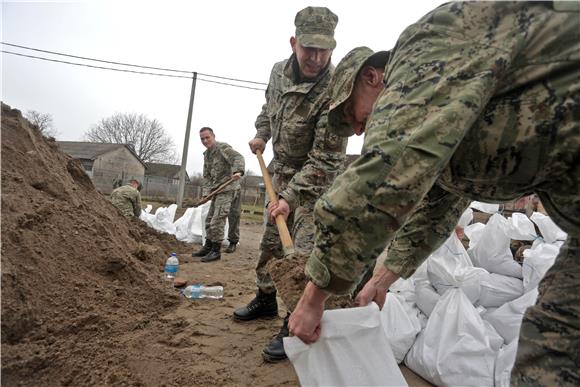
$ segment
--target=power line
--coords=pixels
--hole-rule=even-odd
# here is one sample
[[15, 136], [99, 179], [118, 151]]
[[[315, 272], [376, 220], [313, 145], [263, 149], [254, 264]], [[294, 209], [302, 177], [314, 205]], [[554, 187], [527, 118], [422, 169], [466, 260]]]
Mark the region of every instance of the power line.
[[[40, 49], [19, 45], [4, 42], [0, 42], [4, 45], [40, 52], [79, 59], [111, 64], [126, 66], [131, 67], [143, 68], [153, 70], [158, 70], [171, 72], [186, 73], [190, 74], [194, 72], [192, 71], [164, 68], [140, 65], [131, 64], [120, 62], [110, 61], [86, 57], [79, 56]], [[198, 75], [214, 78], [239, 82], [248, 83], [267, 86], [267, 83], [252, 81], [245, 80], [227, 77], [208, 74], [198, 72]]]
[[[72, 62], [36, 56], [13, 52], [12, 51], [0, 50], [0, 52], [13, 55], [46, 61], [66, 64], [79, 66], [99, 69], [140, 74], [149, 75], [168, 77], [175, 78], [179, 78], [192, 79], [192, 76], [174, 75], [148, 72], [142, 71], [122, 69], [79, 63]], [[201, 81], [228, 86], [241, 88], [254, 90], [265, 91], [265, 89], [223, 82], [216, 81], [202, 78], [196, 78]], [[207, 75], [198, 73], [198, 75]]]

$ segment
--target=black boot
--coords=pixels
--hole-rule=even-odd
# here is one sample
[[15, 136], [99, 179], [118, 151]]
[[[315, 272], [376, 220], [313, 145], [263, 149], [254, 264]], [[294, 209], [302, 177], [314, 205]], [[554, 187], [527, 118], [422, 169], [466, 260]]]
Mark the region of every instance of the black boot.
[[235, 252], [237, 245], [238, 242], [236, 241], [237, 242], [230, 241], [229, 245], [225, 250], [224, 252], [227, 253], [231, 253]]
[[201, 262], [209, 262], [221, 259], [221, 241], [219, 242], [212, 242], [212, 244], [211, 251], [206, 255], [201, 258]]
[[192, 256], [195, 257], [202, 257], [208, 254], [211, 250], [212, 243], [207, 237], [204, 245], [199, 251], [192, 253]]
[[256, 297], [252, 300], [244, 307], [236, 309], [233, 314], [234, 321], [248, 321], [260, 318], [270, 318], [278, 316], [278, 307], [276, 297], [276, 292], [269, 294], [264, 293], [260, 290], [258, 290]]
[[282, 326], [279, 332], [263, 350], [262, 355], [265, 361], [275, 363], [287, 359], [283, 344], [283, 338], [289, 336], [288, 322], [290, 314], [287, 314], [285, 318]]

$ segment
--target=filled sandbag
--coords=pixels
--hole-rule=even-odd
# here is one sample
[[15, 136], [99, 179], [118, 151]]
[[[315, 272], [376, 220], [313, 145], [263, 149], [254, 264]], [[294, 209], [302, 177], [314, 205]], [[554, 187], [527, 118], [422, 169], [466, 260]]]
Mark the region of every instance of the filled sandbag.
[[382, 326], [379, 308], [374, 302], [365, 307], [331, 310], [325, 310], [321, 322], [322, 329], [320, 339], [311, 345], [304, 344], [298, 337], [284, 337], [284, 348], [298, 376], [300, 384], [304, 386], [406, 386], [407, 384], [398, 366]]
[[550, 217], [538, 212], [534, 212], [531, 217], [531, 219], [538, 227], [543, 238], [546, 243], [553, 243], [557, 241], [565, 241], [568, 235], [562, 230], [552, 221]]
[[549, 269], [554, 263], [560, 249], [558, 245], [550, 243], [544, 243], [537, 241], [532, 246], [532, 248], [524, 251], [523, 272], [523, 283], [525, 292], [537, 287]]
[[515, 340], [510, 343], [504, 346], [499, 350], [496, 362], [494, 374], [495, 382], [495, 387], [509, 387], [510, 385], [511, 372], [515, 363], [517, 352], [518, 342], [519, 341]]
[[404, 308], [405, 301], [401, 296], [388, 292], [385, 304], [381, 312], [381, 322], [387, 338], [390, 344], [392, 351], [397, 363], [401, 363], [414, 342], [417, 335], [421, 330], [421, 325], [419, 320], [415, 314], [409, 312]]
[[492, 307], [500, 307], [506, 303], [521, 297], [524, 293], [523, 281], [518, 278], [507, 276], [499, 274], [491, 273], [482, 277], [480, 282], [481, 290], [478, 304], [487, 308]]
[[405, 358], [405, 364], [413, 371], [432, 383], [439, 386], [494, 386], [494, 365], [496, 357], [496, 353], [488, 336], [488, 329], [472, 304], [460, 288], [448, 290], [437, 304], [430, 317], [425, 328], [419, 335]]

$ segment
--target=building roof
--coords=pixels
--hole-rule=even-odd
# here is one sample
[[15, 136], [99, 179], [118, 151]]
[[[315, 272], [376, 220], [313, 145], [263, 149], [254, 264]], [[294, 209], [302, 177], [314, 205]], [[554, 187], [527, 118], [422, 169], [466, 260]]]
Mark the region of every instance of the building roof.
[[[146, 172], [146, 176], [160, 176], [170, 178], [176, 178], [179, 176], [179, 172], [181, 167], [180, 165], [167, 164], [161, 163], [146, 163], [147, 168]], [[186, 180], [189, 180], [189, 176], [186, 170]]]
[[102, 143], [87, 142], [67, 141], [56, 141], [57, 145], [61, 148], [61, 150], [75, 159], [85, 159], [94, 160], [102, 155], [116, 150], [125, 146], [147, 169], [146, 163], [138, 156], [130, 145], [126, 144]]

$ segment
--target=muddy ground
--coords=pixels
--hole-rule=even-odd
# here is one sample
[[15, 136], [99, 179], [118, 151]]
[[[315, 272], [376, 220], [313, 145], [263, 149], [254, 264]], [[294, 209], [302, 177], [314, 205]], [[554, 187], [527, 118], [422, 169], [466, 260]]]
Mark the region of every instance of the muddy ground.
[[[1, 313], [2, 386], [104, 385], [137, 386], [249, 385], [262, 386], [298, 385], [297, 377], [290, 363], [267, 364], [261, 358], [261, 349], [279, 329], [283, 318], [240, 324], [231, 320], [232, 310], [250, 301], [255, 290], [254, 269], [262, 227], [257, 221], [243, 221], [241, 229], [242, 241], [237, 251], [216, 262], [203, 263], [189, 255], [200, 246], [187, 245], [149, 228], [142, 221], [125, 219], [94, 187], [80, 165], [62, 153], [54, 142], [43, 138], [38, 130], [23, 119], [19, 111], [2, 104], [1, 163], [2, 194], [1, 259], [2, 308]], [[177, 252], [181, 263], [181, 276], [193, 282], [224, 285], [224, 298], [220, 300], [191, 300], [183, 298], [162, 276], [163, 263], [171, 251]], [[409, 379], [413, 385], [420, 385], [420, 379]], [[285, 310], [282, 305], [279, 315], [284, 316]]]

